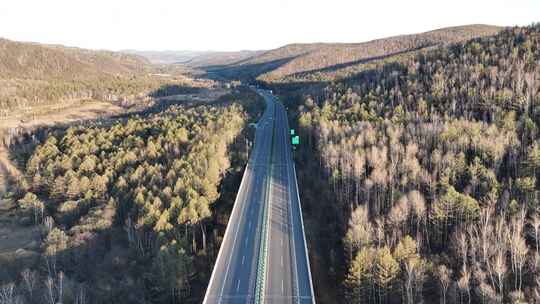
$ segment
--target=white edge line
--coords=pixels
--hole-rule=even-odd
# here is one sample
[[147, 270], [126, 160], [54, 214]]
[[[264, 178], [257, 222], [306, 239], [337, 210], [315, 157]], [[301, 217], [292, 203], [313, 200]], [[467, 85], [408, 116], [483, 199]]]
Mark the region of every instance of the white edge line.
[[[222, 256], [223, 251], [225, 246], [224, 245], [229, 236], [230, 232], [230, 227], [234, 225], [229, 225], [235, 214], [238, 208], [238, 200], [241, 195], [237, 195], [234, 204], [233, 209], [231, 212], [231, 216], [229, 219], [220, 249], [214, 265], [211, 277], [204, 298], [203, 303], [208, 303], [209, 292], [214, 284], [214, 278], [217, 268], [216, 266], [220, 263]], [[248, 160], [242, 179], [238, 192], [240, 194], [244, 186], [244, 183], [247, 178], [246, 177], [248, 170], [249, 164], [249, 160]], [[234, 241], [232, 245], [233, 246], [231, 250], [234, 251], [234, 243], [237, 241]], [[226, 277], [228, 272], [228, 265], [226, 271]], [[221, 290], [219, 297], [221, 297]], [[226, 279], [222, 282], [225, 283]], [[246, 206], [244, 204], [242, 207]], [[230, 264], [230, 260], [228, 264]], [[236, 238], [236, 232], [235, 237]]]
[[307, 262], [308, 272], [310, 281], [310, 285], [312, 297], [312, 303], [315, 303], [315, 296], [313, 286], [312, 276], [310, 268], [310, 262], [307, 247], [305, 235], [304, 231], [304, 227], [303, 218], [299, 195], [298, 186], [296, 175], [295, 165], [293, 162], [293, 167], [294, 175], [296, 186], [296, 191], [298, 200], [297, 201], [299, 207], [301, 223], [302, 227], [302, 233], [304, 244], [305, 253]]

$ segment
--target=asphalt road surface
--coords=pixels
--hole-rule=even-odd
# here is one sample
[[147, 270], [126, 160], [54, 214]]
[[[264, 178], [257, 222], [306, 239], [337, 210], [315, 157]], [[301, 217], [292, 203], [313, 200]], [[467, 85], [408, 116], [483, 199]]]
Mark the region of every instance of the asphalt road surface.
[[[265, 99], [267, 107], [257, 126], [254, 148], [250, 155], [225, 234], [204, 299], [204, 303], [255, 303], [255, 291], [257, 279], [257, 267], [261, 260], [266, 261], [266, 272], [258, 276], [264, 276], [265, 285], [263, 298], [265, 303], [314, 303], [313, 291], [298, 194], [294, 164], [292, 160], [288, 123], [286, 113], [282, 104], [267, 91], [258, 91]], [[268, 248], [266, 258], [260, 255], [261, 237], [266, 237]], [[260, 235], [265, 220], [268, 225], [267, 235]], [[267, 204], [268, 218], [263, 217], [264, 204]]]
[[266, 283], [265, 303], [314, 303], [309, 264], [301, 215], [294, 163], [292, 157], [289, 128], [286, 111], [282, 103], [269, 94], [265, 94], [267, 98], [272, 100], [275, 105], [275, 117], [271, 175], [271, 187], [269, 195], [270, 221], [268, 253], [268, 263]]

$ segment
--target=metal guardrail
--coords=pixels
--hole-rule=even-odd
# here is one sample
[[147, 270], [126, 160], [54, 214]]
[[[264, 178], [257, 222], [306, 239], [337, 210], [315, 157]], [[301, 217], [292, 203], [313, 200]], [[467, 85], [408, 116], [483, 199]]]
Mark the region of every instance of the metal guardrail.
[[257, 265], [257, 272], [255, 296], [255, 303], [260, 304], [264, 304], [265, 300], [266, 279], [268, 252], [268, 230], [270, 218], [268, 214], [268, 206], [271, 200], [271, 181], [273, 172], [271, 162], [272, 164], [274, 142], [275, 112], [275, 104], [272, 108], [272, 134], [269, 160], [268, 165], [268, 172], [266, 180], [265, 194], [265, 198], [263, 202], [263, 223], [261, 231], [261, 243]]

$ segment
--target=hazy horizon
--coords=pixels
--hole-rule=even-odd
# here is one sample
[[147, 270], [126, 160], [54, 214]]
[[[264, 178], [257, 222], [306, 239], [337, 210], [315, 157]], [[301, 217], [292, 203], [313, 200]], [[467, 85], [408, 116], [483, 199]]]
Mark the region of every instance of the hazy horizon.
[[64, 45], [85, 48], [110, 50], [220, 52], [247, 50], [268, 50], [292, 43], [352, 43], [399, 35], [413, 34], [441, 28], [473, 24], [482, 24], [502, 26], [527, 25], [538, 20], [535, 12], [540, 11], [540, 1], [526, 0], [509, 2], [504, 0], [488, 1], [473, 1], [457, 0], [449, 4], [445, 1], [414, 0], [403, 3], [399, 1], [382, 1], [363, 3], [345, 0], [333, 1], [331, 6], [323, 1], [298, 0], [294, 2], [281, 0], [275, 2], [263, 1], [256, 4], [247, 0], [217, 1], [203, 0], [180, 3], [158, 0], [151, 4], [133, 3], [123, 0], [114, 2], [99, 0], [90, 3], [63, 0], [48, 2], [29, 0], [10, 1], [0, 2], [0, 37], [12, 40]]

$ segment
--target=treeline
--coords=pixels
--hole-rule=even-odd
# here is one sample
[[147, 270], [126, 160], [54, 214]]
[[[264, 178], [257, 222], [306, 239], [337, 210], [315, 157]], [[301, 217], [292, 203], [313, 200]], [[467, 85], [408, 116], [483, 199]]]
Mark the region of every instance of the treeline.
[[[247, 158], [245, 126], [261, 112], [263, 103], [245, 91], [239, 91], [226, 103], [188, 107], [172, 106], [164, 112], [121, 120], [112, 124], [87, 126], [76, 126], [53, 132], [44, 143], [37, 147], [26, 165], [26, 180], [19, 185], [25, 192], [18, 201], [21, 212], [28, 221], [43, 228], [43, 271], [31, 270], [24, 272], [13, 289], [12, 296], [28, 303], [42, 303], [51, 299], [52, 303], [84, 303], [80, 301], [95, 303], [182, 303], [189, 301], [197, 302], [207, 282], [213, 260], [218, 251], [221, 230], [219, 217], [227, 217], [228, 206], [213, 207], [222, 194], [222, 181], [224, 176], [240, 170]], [[36, 283], [34, 288], [25, 288], [25, 276], [31, 276]]]
[[194, 94], [199, 92], [200, 88], [189, 86], [184, 86], [176, 84], [167, 84], [154, 91], [151, 95], [154, 97], [158, 97], [174, 95], [183, 94]]
[[303, 198], [312, 221], [329, 223], [327, 227], [318, 228], [313, 247], [330, 246], [328, 252], [316, 252], [329, 264], [330, 274], [340, 283], [339, 300], [354, 303], [418, 303], [422, 302], [463, 303], [519, 303], [540, 301], [539, 235], [540, 211], [538, 200], [540, 157], [540, 143], [538, 135], [540, 100], [540, 26], [507, 29], [496, 35], [438, 49], [360, 73], [354, 78], [334, 83], [322, 89], [312, 89], [298, 109], [298, 121], [305, 144], [298, 157], [306, 162], [303, 183], [320, 186], [316, 196], [307, 189]]
[[171, 87], [191, 87], [195, 83], [182, 79], [167, 79], [149, 76], [113, 76], [105, 75], [95, 78], [75, 79], [36, 80], [22, 79], [14, 79], [0, 80], [1, 85], [0, 94], [0, 117], [8, 116], [18, 110], [31, 108], [35, 106], [51, 105], [80, 100], [95, 100], [115, 102], [121, 105], [130, 105], [133, 100], [141, 100], [150, 95], [155, 97], [159, 97], [169, 93], [178, 94], [178, 92], [167, 89]]

